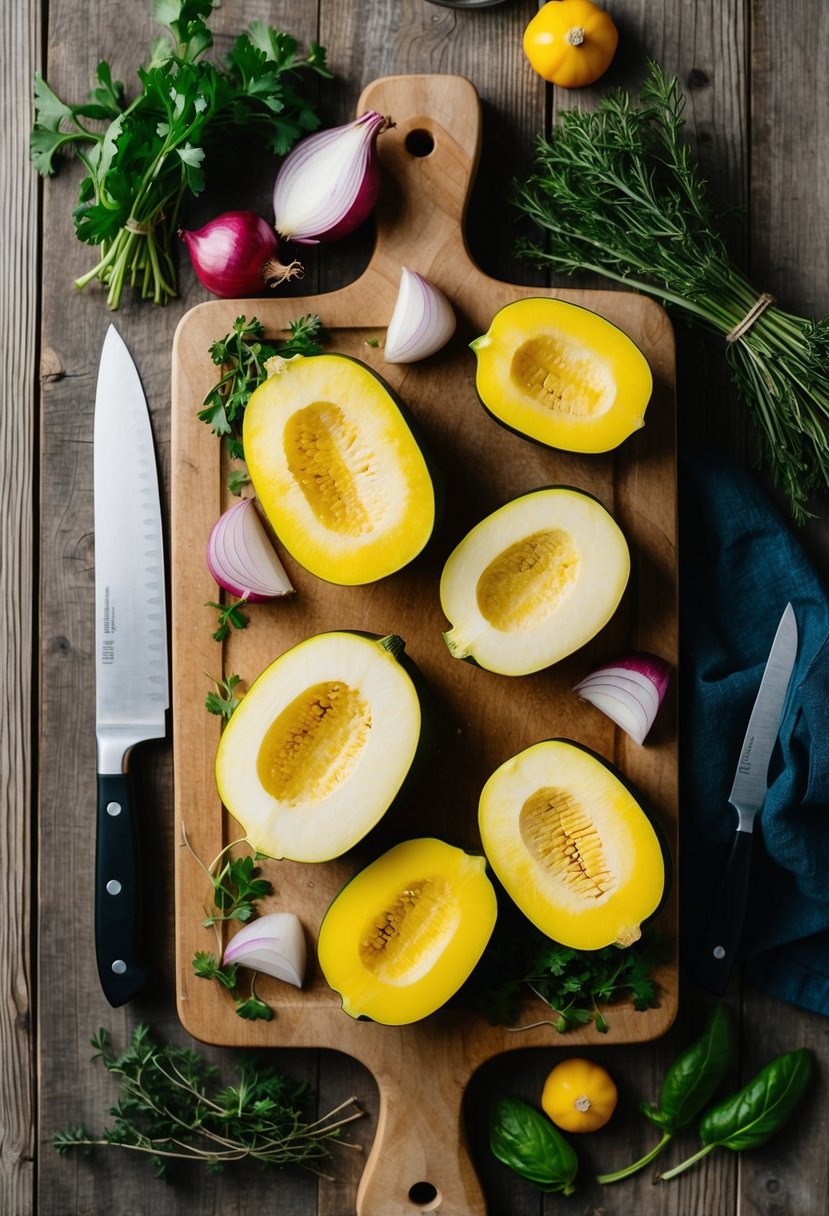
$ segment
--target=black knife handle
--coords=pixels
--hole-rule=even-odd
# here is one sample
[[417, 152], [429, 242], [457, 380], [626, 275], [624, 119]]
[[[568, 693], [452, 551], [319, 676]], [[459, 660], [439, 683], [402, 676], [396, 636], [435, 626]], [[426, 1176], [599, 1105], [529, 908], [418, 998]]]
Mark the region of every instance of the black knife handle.
[[733, 843], [713, 909], [698, 975], [700, 984], [715, 996], [722, 996], [727, 986], [735, 961], [742, 933], [747, 903], [753, 846], [753, 832], [736, 830]]
[[136, 823], [129, 776], [124, 774], [98, 774], [96, 857], [95, 878], [95, 936], [98, 971], [103, 992], [110, 1004], [115, 1007], [123, 1005], [139, 994], [150, 981], [150, 974], [139, 960], [140, 948], [139, 931], [141, 898]]

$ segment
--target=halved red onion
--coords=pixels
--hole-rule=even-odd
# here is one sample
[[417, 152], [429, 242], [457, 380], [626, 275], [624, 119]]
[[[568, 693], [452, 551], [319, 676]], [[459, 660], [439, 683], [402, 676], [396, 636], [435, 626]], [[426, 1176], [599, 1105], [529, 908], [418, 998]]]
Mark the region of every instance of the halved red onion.
[[411, 363], [427, 357], [442, 348], [454, 332], [456, 324], [455, 315], [451, 305], [443, 293], [419, 273], [404, 267], [401, 271], [400, 288], [391, 320], [388, 327], [384, 351], [385, 360], [390, 363]]
[[618, 659], [597, 669], [575, 686], [574, 691], [601, 711], [629, 735], [639, 745], [643, 744], [652, 726], [665, 695], [672, 669], [670, 664], [658, 656], [643, 651]]
[[295, 913], [279, 912], [262, 916], [246, 925], [235, 934], [224, 951], [223, 963], [228, 964], [232, 963], [270, 975], [301, 988], [304, 979], [306, 964], [306, 943], [301, 923]]
[[212, 529], [208, 541], [206, 557], [208, 567], [212, 576], [220, 586], [239, 599], [256, 602], [292, 593], [294, 589], [277, 554], [269, 540], [252, 499], [244, 499], [223, 513]]
[[278, 172], [274, 186], [273, 201], [276, 231], [282, 237], [301, 244], [312, 244], [337, 240], [349, 234], [365, 220], [374, 208], [380, 189], [380, 173], [376, 155], [376, 139], [381, 132], [394, 125], [391, 120], [373, 111], [369, 111], [346, 125], [318, 132], [304, 139], [289, 153]]

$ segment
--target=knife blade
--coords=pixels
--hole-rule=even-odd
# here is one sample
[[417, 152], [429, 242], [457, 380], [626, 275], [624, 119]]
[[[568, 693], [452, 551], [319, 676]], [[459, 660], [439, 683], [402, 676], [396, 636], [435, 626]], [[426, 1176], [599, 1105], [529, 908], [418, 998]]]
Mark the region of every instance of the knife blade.
[[98, 972], [104, 994], [112, 1006], [124, 1005], [146, 987], [151, 977], [140, 955], [140, 888], [136, 811], [129, 771], [130, 750], [141, 741], [164, 737], [169, 696], [163, 542], [157, 467], [148, 407], [135, 364], [116, 328], [110, 324], [103, 343], [98, 372], [94, 422], [94, 524], [95, 534], [97, 809], [95, 881], [95, 937]]
[[754, 824], [764, 805], [768, 786], [768, 769], [797, 655], [798, 633], [794, 610], [789, 602], [778, 625], [749, 721], [728, 800], [737, 813], [737, 825], [731, 849], [713, 909], [703, 953], [699, 980], [712, 994], [723, 995], [732, 971], [743, 928], [752, 860]]

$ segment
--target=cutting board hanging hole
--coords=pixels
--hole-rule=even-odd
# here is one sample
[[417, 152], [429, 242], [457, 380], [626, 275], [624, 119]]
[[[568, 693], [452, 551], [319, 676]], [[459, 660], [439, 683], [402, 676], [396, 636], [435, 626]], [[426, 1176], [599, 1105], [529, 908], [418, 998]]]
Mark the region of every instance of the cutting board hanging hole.
[[438, 1210], [442, 1201], [442, 1196], [434, 1185], [424, 1180], [413, 1185], [408, 1192], [408, 1196], [413, 1205], [421, 1212], [433, 1212]]
[[431, 132], [423, 128], [416, 128], [407, 133], [404, 143], [407, 150], [412, 156], [419, 158], [425, 158], [433, 152], [435, 145], [435, 139]]

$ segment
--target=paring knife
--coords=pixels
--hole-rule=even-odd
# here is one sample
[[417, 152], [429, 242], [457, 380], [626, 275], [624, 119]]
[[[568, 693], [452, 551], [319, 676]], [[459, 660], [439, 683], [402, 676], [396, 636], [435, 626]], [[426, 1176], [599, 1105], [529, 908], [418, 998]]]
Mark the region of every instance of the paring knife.
[[136, 820], [127, 762], [134, 744], [165, 736], [165, 715], [169, 702], [163, 544], [157, 468], [147, 403], [134, 362], [116, 329], [110, 324], [103, 343], [97, 384], [94, 426], [94, 526], [95, 530], [97, 807], [95, 886], [95, 931], [97, 966], [103, 991], [111, 1005], [120, 1006], [135, 997], [149, 982], [150, 974], [140, 959], [140, 899]]
[[747, 900], [753, 843], [754, 823], [764, 804], [768, 785], [768, 767], [775, 742], [797, 653], [798, 633], [794, 610], [789, 602], [779, 623], [751, 714], [728, 801], [737, 810], [738, 822], [732, 846], [718, 895], [715, 901], [698, 977], [701, 984], [715, 995], [722, 995], [728, 983], [741, 937]]

